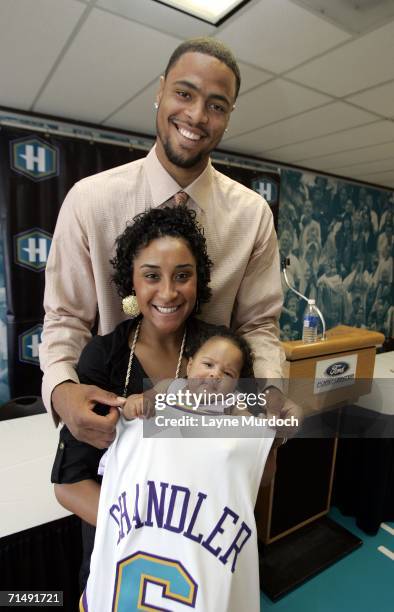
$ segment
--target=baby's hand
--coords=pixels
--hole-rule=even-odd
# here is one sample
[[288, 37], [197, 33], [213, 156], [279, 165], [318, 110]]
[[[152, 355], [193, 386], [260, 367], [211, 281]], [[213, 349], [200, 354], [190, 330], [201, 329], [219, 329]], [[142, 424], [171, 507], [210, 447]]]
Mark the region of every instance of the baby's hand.
[[123, 414], [126, 420], [131, 420], [135, 418], [143, 418], [152, 416], [152, 410], [151, 403], [147, 397], [143, 394], [133, 394], [128, 397], [123, 407]]

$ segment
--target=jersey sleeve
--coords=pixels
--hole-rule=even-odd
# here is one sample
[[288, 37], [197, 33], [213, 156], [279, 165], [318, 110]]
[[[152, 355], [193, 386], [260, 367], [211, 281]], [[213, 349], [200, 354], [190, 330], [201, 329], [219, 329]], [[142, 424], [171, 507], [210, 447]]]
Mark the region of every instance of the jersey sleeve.
[[99, 463], [98, 470], [98, 475], [103, 476], [105, 471], [107, 461], [108, 457], [108, 449], [102, 456]]

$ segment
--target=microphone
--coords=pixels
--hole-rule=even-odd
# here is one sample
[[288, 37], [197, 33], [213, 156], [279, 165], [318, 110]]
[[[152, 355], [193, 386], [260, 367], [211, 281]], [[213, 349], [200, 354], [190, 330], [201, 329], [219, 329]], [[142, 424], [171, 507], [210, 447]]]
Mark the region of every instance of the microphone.
[[298, 291], [293, 287], [291, 285], [288, 279], [286, 269], [290, 264], [290, 257], [283, 257], [281, 260], [281, 266], [285, 281], [289, 289], [299, 297], [307, 302], [309, 306], [308, 310], [309, 312], [307, 316], [310, 316], [311, 311], [315, 311], [319, 317], [322, 325], [322, 336], [318, 340], [326, 340], [326, 326], [324, 318], [322, 313], [315, 303], [315, 300], [309, 299]]

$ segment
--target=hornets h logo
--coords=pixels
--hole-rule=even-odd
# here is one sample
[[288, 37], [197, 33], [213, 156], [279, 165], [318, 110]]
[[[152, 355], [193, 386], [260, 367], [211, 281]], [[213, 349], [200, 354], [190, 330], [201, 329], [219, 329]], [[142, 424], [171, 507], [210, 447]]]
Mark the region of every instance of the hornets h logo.
[[34, 181], [40, 181], [48, 179], [58, 175], [58, 169], [59, 153], [58, 148], [37, 137], [32, 138], [26, 138], [15, 140], [10, 142], [11, 152], [11, 168], [16, 172], [25, 176]]

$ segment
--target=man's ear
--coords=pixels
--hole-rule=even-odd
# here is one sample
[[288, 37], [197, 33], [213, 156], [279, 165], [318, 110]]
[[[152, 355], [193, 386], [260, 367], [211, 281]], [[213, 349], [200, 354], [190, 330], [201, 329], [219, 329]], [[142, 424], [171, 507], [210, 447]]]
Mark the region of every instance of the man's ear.
[[228, 130], [231, 117], [231, 113], [235, 110], [236, 106], [234, 103], [230, 109], [230, 114], [229, 114], [225, 130], [226, 133]]
[[156, 102], [159, 106], [160, 103], [164, 88], [165, 82], [165, 78], [162, 74], [162, 76], [160, 76], [159, 87], [159, 89], [156, 95]]

